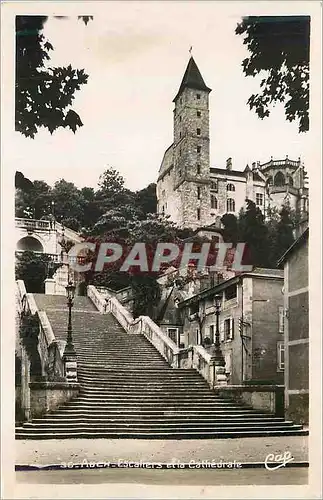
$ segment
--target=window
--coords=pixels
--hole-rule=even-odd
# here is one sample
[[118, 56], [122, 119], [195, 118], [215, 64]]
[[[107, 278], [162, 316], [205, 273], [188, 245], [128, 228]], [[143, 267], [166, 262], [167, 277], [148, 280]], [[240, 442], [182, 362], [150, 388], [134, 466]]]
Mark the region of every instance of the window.
[[277, 345], [277, 371], [284, 371], [284, 364], [285, 358], [284, 360], [285, 349], [284, 342], [278, 342]]
[[235, 202], [232, 198], [228, 198], [227, 201], [227, 212], [235, 212]]
[[278, 329], [279, 333], [284, 333], [284, 307], [280, 306], [278, 309], [279, 319], [279, 327]]
[[199, 100], [201, 97], [201, 95], [200, 94], [196, 94], [196, 98]]
[[178, 328], [168, 328], [167, 330], [168, 336], [177, 346], [178, 344]]
[[181, 138], [181, 130], [179, 133], [179, 137]]
[[199, 201], [201, 197], [201, 189], [198, 185], [197, 190], [197, 197]]
[[201, 129], [199, 128], [197, 128], [197, 135], [201, 135]]
[[180, 104], [182, 104], [182, 98], [180, 98]]
[[234, 184], [230, 183], [228, 184], [227, 185], [227, 191], [235, 191], [235, 187]]
[[197, 164], [197, 174], [199, 175], [201, 172], [201, 168], [200, 164]]
[[217, 199], [212, 193], [211, 198], [211, 209], [217, 209]]
[[200, 210], [198, 207], [197, 212], [197, 219], [200, 220]]
[[182, 175], [182, 170], [179, 170], [179, 177], [183, 176]]
[[182, 155], [182, 151], [180, 147], [179, 152], [179, 156], [181, 156]]
[[234, 332], [234, 319], [230, 318], [224, 320], [224, 341], [229, 341], [233, 340]]
[[197, 146], [197, 153], [201, 153], [201, 146], [199, 146], [201, 145]]
[[237, 288], [236, 284], [233, 284], [226, 288], [224, 293], [225, 297], [225, 300], [229, 300], [237, 297]]
[[180, 123], [182, 120], [182, 116], [180, 116], [179, 119]]
[[282, 172], [279, 172], [275, 175], [274, 180], [274, 185], [277, 186], [284, 186], [285, 184], [285, 178]]
[[201, 117], [201, 111], [197, 110], [197, 117]]
[[263, 205], [263, 194], [260, 193], [256, 193], [256, 205], [261, 206]]
[[212, 180], [210, 189], [216, 192], [218, 192], [218, 181], [213, 181]]

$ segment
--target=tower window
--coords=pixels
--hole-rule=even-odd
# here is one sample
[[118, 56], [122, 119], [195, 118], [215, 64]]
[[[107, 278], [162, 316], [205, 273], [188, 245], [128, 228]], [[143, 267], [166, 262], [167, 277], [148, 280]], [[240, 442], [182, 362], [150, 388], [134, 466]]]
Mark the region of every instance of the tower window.
[[200, 208], [198, 208], [197, 211], [197, 219], [200, 220]]
[[201, 168], [200, 164], [197, 164], [197, 174], [199, 175], [201, 172]]
[[181, 138], [181, 130], [179, 133], [179, 137]]
[[217, 200], [216, 196], [212, 195], [211, 196], [211, 208], [213, 209], [217, 209]]
[[227, 185], [227, 191], [235, 191], [235, 187], [234, 184], [230, 183]]
[[201, 153], [201, 146], [197, 146], [197, 153]]
[[256, 193], [256, 205], [261, 206], [263, 205], [263, 194], [260, 193]]
[[197, 135], [201, 135], [201, 129], [199, 128], [197, 128]]
[[196, 98], [199, 100], [201, 97], [201, 95], [200, 94], [196, 94]]
[[235, 212], [235, 202], [232, 198], [228, 198], [227, 201], [227, 212]]
[[180, 98], [180, 104], [182, 104], [182, 98]]
[[201, 196], [201, 189], [198, 185], [197, 190], [197, 199], [200, 200]]
[[180, 147], [179, 152], [179, 156], [181, 156], [182, 155], [182, 151]]
[[180, 116], [179, 119], [180, 123], [182, 120], [182, 116]]
[[197, 110], [197, 117], [201, 117], [201, 111]]
[[182, 170], [179, 170], [179, 177], [183, 176], [182, 175]]

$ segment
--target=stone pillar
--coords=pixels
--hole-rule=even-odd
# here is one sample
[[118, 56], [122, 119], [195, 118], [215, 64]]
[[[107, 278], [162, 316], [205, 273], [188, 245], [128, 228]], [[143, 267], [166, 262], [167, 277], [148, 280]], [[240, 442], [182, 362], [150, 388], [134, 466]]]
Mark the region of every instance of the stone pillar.
[[212, 357], [210, 362], [211, 376], [211, 384], [213, 388], [217, 386], [223, 386], [228, 384], [227, 376], [226, 374], [225, 365], [217, 360], [215, 357]]
[[76, 353], [70, 353], [65, 351], [64, 354], [63, 358], [64, 366], [64, 374], [68, 382], [77, 382], [77, 360]]
[[52, 295], [54, 295], [56, 291], [56, 284], [55, 279], [51, 278], [47, 278], [45, 281], [45, 294]]

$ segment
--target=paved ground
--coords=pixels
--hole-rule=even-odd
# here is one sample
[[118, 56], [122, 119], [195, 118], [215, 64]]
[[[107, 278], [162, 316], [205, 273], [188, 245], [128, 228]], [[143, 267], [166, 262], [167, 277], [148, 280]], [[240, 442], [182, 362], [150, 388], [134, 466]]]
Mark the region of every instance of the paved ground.
[[20, 484], [26, 483], [30, 484], [58, 484], [63, 485], [76, 484], [80, 485], [85, 484], [89, 484], [116, 483], [156, 485], [184, 485], [188, 486], [205, 485], [213, 486], [226, 485], [305, 485], [308, 481], [308, 468], [292, 468], [284, 469], [282, 468], [276, 471], [268, 471], [264, 469], [218, 470], [162, 470], [106, 469], [100, 469], [90, 470], [38, 471], [16, 472], [16, 482]]
[[249, 438], [208, 440], [123, 440], [107, 439], [41, 440], [16, 440], [16, 465], [43, 465], [58, 464], [70, 462], [80, 463], [84, 461], [103, 462], [134, 461], [166, 463], [174, 461], [187, 463], [192, 460], [201, 461], [234, 462], [264, 462], [267, 455], [272, 453], [276, 455], [289, 451], [296, 462], [308, 460], [308, 436], [291, 436], [287, 437]]

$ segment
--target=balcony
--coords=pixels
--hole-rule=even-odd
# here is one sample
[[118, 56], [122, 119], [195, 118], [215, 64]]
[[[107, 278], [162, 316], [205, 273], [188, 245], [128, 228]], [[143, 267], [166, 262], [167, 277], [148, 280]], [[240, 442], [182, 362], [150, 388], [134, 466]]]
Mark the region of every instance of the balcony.
[[16, 228], [21, 228], [26, 229], [30, 231], [39, 230], [49, 230], [53, 229], [55, 222], [53, 225], [53, 222], [45, 220], [30, 219], [20, 218], [15, 218], [15, 224]]

